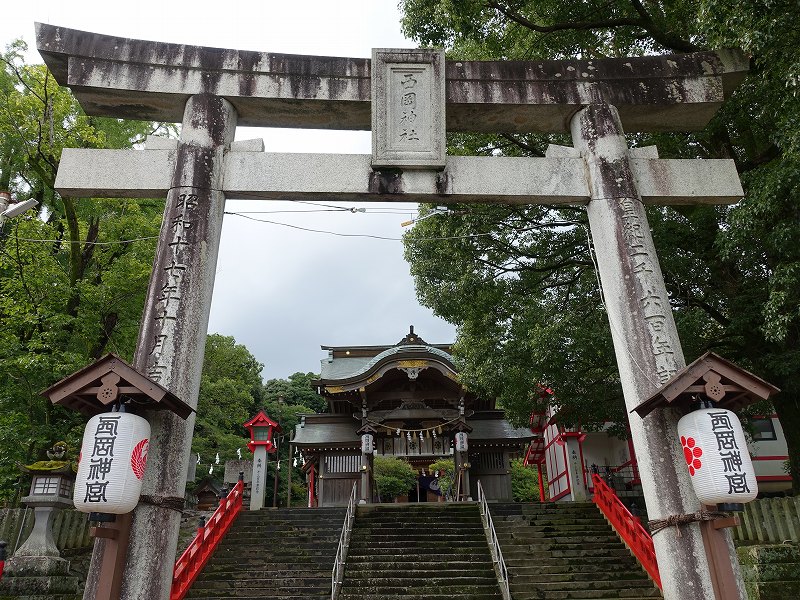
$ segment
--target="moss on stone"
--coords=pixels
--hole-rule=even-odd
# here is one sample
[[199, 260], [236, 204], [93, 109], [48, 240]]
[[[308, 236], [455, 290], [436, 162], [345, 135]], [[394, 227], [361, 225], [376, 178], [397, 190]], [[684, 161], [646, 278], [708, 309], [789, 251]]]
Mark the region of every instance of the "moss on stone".
[[76, 470], [70, 461], [50, 460], [43, 461], [39, 461], [22, 467], [26, 472], [45, 472], [64, 473]]

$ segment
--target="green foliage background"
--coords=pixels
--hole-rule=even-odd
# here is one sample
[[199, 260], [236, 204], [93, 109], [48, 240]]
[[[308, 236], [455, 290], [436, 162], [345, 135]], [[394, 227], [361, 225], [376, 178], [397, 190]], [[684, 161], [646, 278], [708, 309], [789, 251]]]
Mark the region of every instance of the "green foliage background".
[[[744, 3], [727, 0], [588, 0], [580, 3], [549, 0], [403, 0], [404, 32], [423, 46], [444, 46], [450, 59], [539, 59], [598, 58], [686, 52], [731, 47], [740, 48], [751, 57], [748, 76], [702, 132], [629, 135], [631, 146], [657, 145], [662, 158], [729, 158], [734, 160], [747, 195], [736, 206], [649, 207], [648, 214], [687, 361], [711, 349], [782, 388], [773, 405], [786, 432], [795, 489], [800, 481], [800, 183], [800, 4], [786, 0], [756, 0]], [[451, 206], [447, 214], [428, 217], [405, 236], [405, 249], [421, 302], [458, 327], [457, 355], [465, 383], [479, 394], [498, 398], [518, 424], [524, 423], [537, 399], [536, 382], [552, 386], [566, 419], [590, 429], [609, 419], [620, 425], [617, 433], [624, 434], [625, 414], [609, 330], [590, 253], [585, 210], [571, 207]], [[565, 136], [450, 134], [449, 151], [454, 154], [541, 156], [549, 143], [572, 144]], [[772, 411], [770, 407], [756, 406], [754, 412]]]
[[25, 45], [18, 41], [0, 55], [0, 189], [9, 189], [16, 200], [37, 199], [40, 208], [5, 221], [0, 232], [0, 500], [14, 502], [20, 495], [18, 465], [44, 458], [44, 451], [58, 440], [65, 440], [74, 453], [80, 442], [84, 421], [80, 416], [52, 405], [38, 394], [42, 390], [111, 350], [130, 360], [133, 351], [163, 209], [163, 200], [78, 200], [58, 195], [53, 188], [62, 148], [125, 148], [141, 142], [150, 133], [167, 133], [169, 129], [159, 124], [87, 117], [67, 90], [59, 88], [45, 67], [25, 65], [20, 57]]

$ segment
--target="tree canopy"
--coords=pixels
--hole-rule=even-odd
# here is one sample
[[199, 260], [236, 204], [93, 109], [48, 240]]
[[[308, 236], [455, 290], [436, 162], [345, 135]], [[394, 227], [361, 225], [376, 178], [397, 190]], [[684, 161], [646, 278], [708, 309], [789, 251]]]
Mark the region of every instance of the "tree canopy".
[[319, 376], [314, 373], [295, 372], [286, 379], [269, 379], [264, 386], [264, 400], [268, 402], [277, 402], [281, 398], [287, 405], [296, 406], [303, 406], [309, 408], [313, 412], [321, 413], [327, 410], [327, 400], [319, 395], [313, 383]]
[[31, 463], [56, 441], [65, 440], [74, 453], [79, 444], [84, 421], [80, 416], [52, 405], [38, 394], [42, 390], [111, 350], [128, 359], [132, 356], [163, 209], [163, 201], [83, 200], [60, 196], [53, 188], [62, 148], [124, 148], [143, 141], [146, 135], [164, 130], [160, 124], [87, 117], [67, 90], [59, 87], [44, 66], [29, 66], [22, 61], [23, 42], [16, 42], [0, 55], [0, 189], [8, 189], [17, 202], [33, 198], [39, 202], [38, 208], [3, 222], [0, 232], [0, 489], [5, 498], [13, 497], [18, 463]]
[[[422, 45], [444, 46], [452, 59], [545, 59], [618, 57], [736, 47], [751, 55], [751, 70], [746, 79], [703, 132], [629, 135], [631, 146], [657, 145], [662, 158], [733, 158], [747, 195], [737, 206], [649, 207], [648, 214], [687, 360], [710, 348], [782, 388], [774, 404], [787, 436], [794, 486], [800, 485], [800, 204], [800, 31], [797, 27], [800, 6], [790, 1], [757, 0], [746, 5], [730, 0], [677, 1], [603, 0], [570, 3], [547, 0], [403, 0], [404, 32]], [[518, 423], [524, 421], [537, 397], [536, 382], [553, 386], [566, 418], [589, 427], [606, 419], [626, 423], [607, 321], [590, 250], [586, 214], [582, 208], [526, 206], [451, 206], [449, 213], [428, 217], [406, 235], [405, 246], [421, 302], [459, 328], [455, 351], [466, 383], [480, 393], [498, 397]], [[542, 156], [548, 143], [572, 144], [561, 136], [502, 134], [494, 135], [449, 135], [450, 153]]]

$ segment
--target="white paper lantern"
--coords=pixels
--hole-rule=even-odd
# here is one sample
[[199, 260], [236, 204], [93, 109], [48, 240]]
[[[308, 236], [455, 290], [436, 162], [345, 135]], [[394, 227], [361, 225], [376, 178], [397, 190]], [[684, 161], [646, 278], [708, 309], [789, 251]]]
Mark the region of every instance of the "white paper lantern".
[[373, 443], [374, 439], [372, 434], [363, 434], [361, 437], [361, 450], [363, 454], [369, 454], [373, 452]]
[[147, 458], [150, 433], [149, 423], [143, 418], [132, 414], [115, 412], [96, 415], [90, 419], [85, 429], [73, 497], [74, 504], [79, 511], [118, 514], [126, 514], [134, 509], [140, 496]]
[[468, 438], [467, 433], [463, 432], [457, 432], [455, 435], [455, 449], [460, 452], [464, 452], [468, 450]]
[[756, 479], [745, 437], [738, 417], [732, 411], [716, 408], [704, 408], [692, 412], [681, 418], [678, 424], [678, 433], [695, 492], [701, 502], [708, 505], [728, 503], [744, 503], [754, 500], [758, 492]]

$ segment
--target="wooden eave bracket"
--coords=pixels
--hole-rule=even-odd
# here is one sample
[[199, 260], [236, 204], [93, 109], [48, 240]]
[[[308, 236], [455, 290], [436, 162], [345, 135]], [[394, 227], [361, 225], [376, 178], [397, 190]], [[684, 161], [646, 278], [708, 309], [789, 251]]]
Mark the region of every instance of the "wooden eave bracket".
[[361, 426], [356, 432], [359, 435], [369, 434], [373, 434], [373, 435], [377, 434], [377, 429], [370, 423]]
[[[631, 411], [637, 413], [642, 418], [657, 408], [673, 407], [680, 408], [687, 412], [699, 394], [714, 400], [721, 409], [736, 410], [762, 400], [766, 400], [780, 391], [777, 387], [712, 352], [708, 352], [678, 372], [653, 395]], [[718, 397], [709, 396], [709, 385], [716, 385]]]
[[68, 407], [90, 417], [107, 411], [123, 396], [149, 409], [167, 409], [185, 419], [194, 411], [192, 407], [114, 354], [109, 353], [86, 367], [66, 377], [40, 393], [53, 403]]

